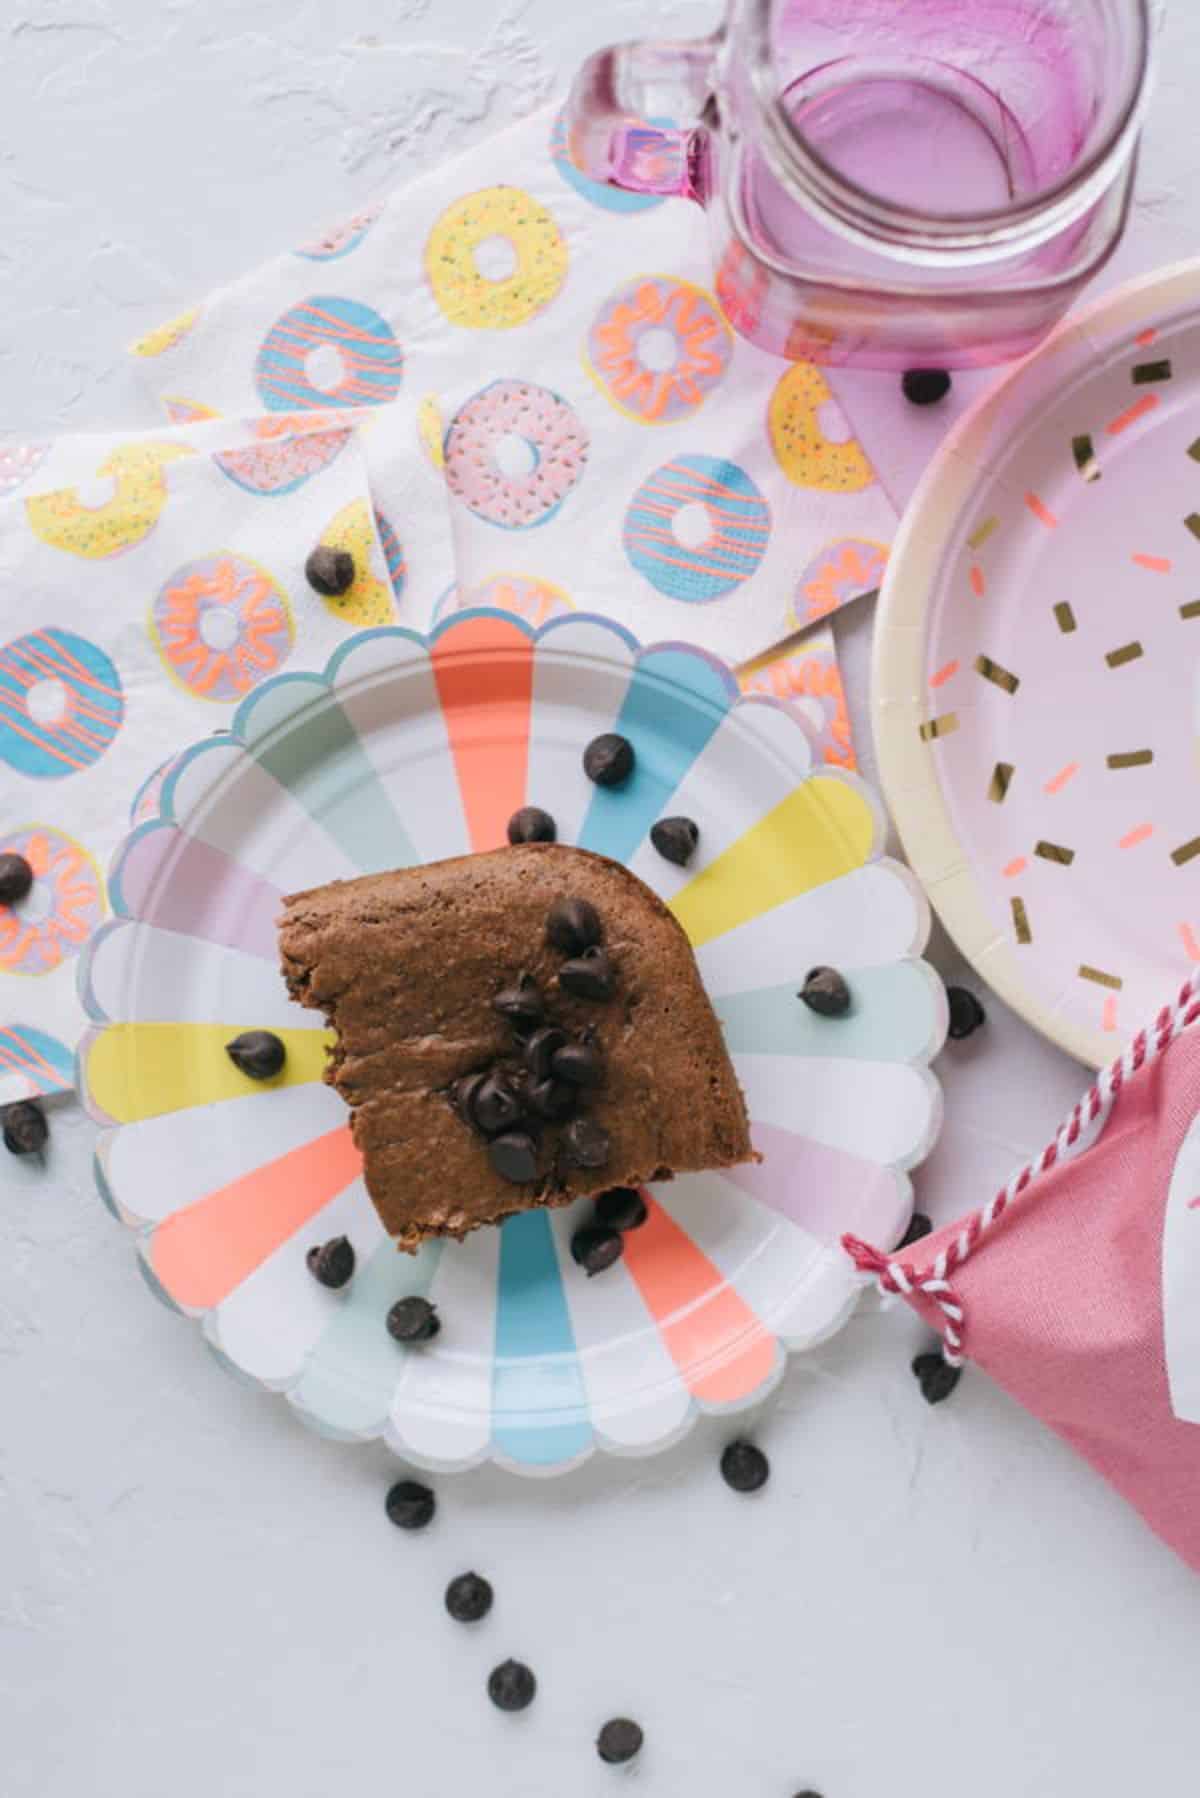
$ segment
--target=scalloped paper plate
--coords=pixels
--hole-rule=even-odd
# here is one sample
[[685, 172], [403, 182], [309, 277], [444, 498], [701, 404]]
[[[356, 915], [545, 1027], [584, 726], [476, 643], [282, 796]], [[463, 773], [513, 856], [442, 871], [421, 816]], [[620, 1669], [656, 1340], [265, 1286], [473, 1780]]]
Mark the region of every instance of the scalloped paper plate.
[[1191, 262], [1131, 283], [1071, 318], [979, 401], [951, 432], [909, 507], [886, 574], [875, 642], [872, 714], [884, 787], [908, 856], [953, 937], [984, 978], [1036, 1028], [1083, 1061], [1102, 1066], [1200, 963], [1200, 788], [1197, 777], [1200, 549], [1200, 263]]
[[[96, 1162], [100, 1193], [134, 1235], [150, 1287], [199, 1320], [218, 1359], [251, 1381], [278, 1390], [315, 1429], [347, 1440], [381, 1436], [407, 1460], [445, 1470], [492, 1459], [524, 1472], [558, 1472], [600, 1448], [635, 1455], [670, 1444], [701, 1410], [734, 1411], [764, 1396], [780, 1375], [785, 1353], [828, 1337], [852, 1311], [858, 1281], [837, 1243], [843, 1230], [894, 1243], [911, 1216], [909, 1169], [929, 1152], [940, 1121], [940, 1092], [927, 1064], [945, 1036], [944, 991], [923, 960], [928, 910], [912, 877], [883, 856], [879, 802], [857, 778], [815, 764], [805, 724], [783, 703], [740, 695], [730, 671], [705, 654], [675, 643], [644, 649], [606, 621], [575, 614], [534, 631], [508, 614], [480, 611], [455, 616], [427, 640], [398, 628], [367, 632], [342, 647], [324, 675], [282, 676], [264, 684], [239, 709], [232, 729], [187, 749], [136, 797], [135, 828], [116, 858], [110, 884], [114, 919], [89, 946], [81, 978], [93, 1027], [79, 1050], [80, 1093], [103, 1129]], [[568, 1243], [588, 1205], [529, 1213], [409, 1257], [386, 1240], [365, 1190], [340, 1097], [320, 1081], [328, 1034], [287, 997], [276, 963], [275, 922], [282, 894], [328, 880], [495, 847], [513, 810], [530, 801], [553, 811], [561, 838], [625, 862], [665, 898], [689, 933], [747, 1096], [762, 1166], [681, 1178], [651, 1190], [649, 1221], [627, 1237], [623, 1262], [593, 1281], [571, 1262]], [[222, 1045], [251, 1026], [277, 1030], [289, 1046], [285, 1074], [264, 1088], [238, 1074]], [[581, 773], [582, 746], [611, 728], [635, 742], [638, 771], [622, 791], [595, 789]], [[846, 969], [856, 1004], [844, 1021], [815, 1018], [794, 996], [807, 968], [824, 962]], [[398, 1296], [428, 1293], [445, 1326], [433, 1344], [408, 1352], [389, 1339], [383, 1319]], [[699, 865], [677, 870], [652, 851], [647, 830], [667, 810], [701, 822]], [[341, 1293], [320, 1288], [304, 1266], [309, 1245], [345, 1232], [357, 1250], [357, 1274]]]

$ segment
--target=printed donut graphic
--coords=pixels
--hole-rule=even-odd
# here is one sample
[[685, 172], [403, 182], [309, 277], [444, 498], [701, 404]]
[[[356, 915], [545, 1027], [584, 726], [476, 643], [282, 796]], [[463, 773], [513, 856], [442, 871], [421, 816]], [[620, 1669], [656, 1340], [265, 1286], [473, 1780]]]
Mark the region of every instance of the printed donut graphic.
[[438, 622], [453, 613], [480, 607], [493, 607], [514, 613], [536, 629], [553, 618], [567, 615], [576, 609], [574, 603], [562, 589], [550, 582], [539, 578], [517, 574], [497, 574], [468, 590], [453, 586], [440, 596], [434, 610], [434, 621]]
[[[615, 213], [634, 214], [652, 209], [662, 204], [665, 195], [634, 193], [593, 180], [578, 169], [570, 157], [564, 114], [561, 110], [554, 121], [549, 141], [549, 152], [556, 171], [578, 194], [601, 209]], [[674, 128], [674, 120], [657, 117], [646, 122], [661, 128]]]
[[307, 260], [322, 262], [340, 259], [358, 247], [383, 211], [381, 202], [363, 209], [321, 237], [296, 249], [294, 254]]
[[399, 600], [403, 592], [407, 576], [406, 560], [400, 538], [388, 519], [377, 508], [374, 513], [374, 521], [395, 599]]
[[200, 316], [200, 307], [195, 307], [177, 316], [146, 333], [131, 346], [131, 353], [144, 358], [156, 357], [172, 349], [190, 333]]
[[130, 823], [135, 826], [159, 816], [161, 808], [161, 795], [166, 780], [178, 758], [174, 755], [167, 758], [148, 775], [136, 791], [130, 805]]
[[627, 510], [622, 540], [631, 565], [665, 596], [690, 603], [710, 603], [736, 588], [753, 574], [766, 551], [770, 530], [770, 508], [752, 479], [735, 463], [701, 454], [686, 454], [661, 465], [637, 490]]
[[852, 600], [879, 587], [887, 564], [888, 547], [870, 540], [847, 538], [828, 545], [807, 564], [797, 583], [790, 622], [801, 627], [825, 616]]
[[223, 416], [217, 410], [201, 403], [177, 396], [164, 396], [162, 403], [168, 419], [172, 424], [182, 424], [202, 422]]
[[[355, 578], [345, 593], [335, 596], [313, 596], [334, 617], [357, 628], [369, 628], [392, 623], [395, 619], [393, 562], [399, 557], [398, 569], [401, 588], [404, 576], [403, 555], [394, 531], [364, 500], [355, 500], [343, 507], [320, 533], [320, 543], [334, 549], [344, 549], [351, 554], [355, 567]], [[377, 530], [384, 550], [391, 586], [378, 579], [371, 569]]]
[[0, 904], [0, 973], [35, 976], [49, 973], [77, 955], [100, 922], [104, 913], [103, 881], [93, 858], [78, 841], [51, 827], [36, 824], [0, 839], [0, 852], [21, 854], [34, 870], [34, 885], [29, 895], [15, 907]]
[[0, 1026], [0, 1103], [7, 1103], [32, 1095], [47, 1095], [71, 1090], [74, 1085], [74, 1055], [61, 1040], [33, 1026], [12, 1023]]
[[818, 759], [828, 765], [852, 769], [857, 766], [842, 679], [831, 639], [827, 646], [807, 641], [793, 652], [774, 656], [738, 676], [742, 692], [756, 693], [788, 701], [814, 730], [814, 748]]
[[428, 394], [422, 397], [417, 410], [417, 430], [422, 449], [431, 465], [439, 470], [444, 468], [445, 459], [443, 443], [444, 431], [441, 410], [436, 395]]
[[[435, 301], [448, 322], [470, 329], [510, 329], [524, 324], [548, 305], [564, 283], [568, 259], [566, 244], [551, 213], [530, 195], [516, 187], [496, 186], [463, 196], [444, 210], [431, 231], [425, 250], [425, 268]], [[480, 252], [498, 238], [508, 253], [498, 273], [480, 268]]]
[[291, 652], [294, 636], [292, 613], [284, 592], [266, 570], [244, 557], [223, 551], [182, 564], [163, 586], [151, 607], [150, 635], [168, 672], [196, 698], [227, 703], [241, 699], [264, 679], [279, 670]]
[[31, 443], [16, 445], [0, 446], [0, 498], [6, 498], [32, 476], [44, 460], [51, 447], [50, 443]]
[[[403, 352], [389, 324], [376, 310], [357, 300], [333, 296], [312, 296], [289, 309], [273, 324], [257, 354], [253, 375], [260, 400], [269, 411], [285, 411], [295, 408], [315, 409], [383, 404], [395, 398], [403, 379]], [[308, 358], [328, 348], [340, 363], [340, 377], [330, 386], [316, 387], [308, 372]]]
[[122, 683], [113, 663], [99, 646], [71, 632], [51, 627], [20, 637], [0, 648], [0, 758], [21, 774], [34, 778], [63, 778], [95, 764], [116, 737], [125, 715]]
[[666, 424], [694, 415], [725, 377], [732, 356], [733, 336], [713, 298], [697, 285], [670, 277], [650, 275], [634, 278], [605, 301], [589, 330], [584, 364], [603, 393], [619, 411], [643, 424]]
[[[352, 427], [320, 431], [301, 430], [277, 439], [214, 454], [213, 460], [224, 475], [244, 490], [257, 495], [281, 495], [295, 491], [314, 475], [330, 465], [351, 438]], [[256, 427], [258, 436], [267, 437], [267, 433]], [[275, 424], [275, 420], [259, 422]]]
[[134, 443], [117, 448], [99, 467], [96, 474], [113, 480], [113, 497], [95, 507], [83, 503], [75, 486], [25, 499], [26, 516], [34, 535], [49, 546], [88, 559], [100, 559], [122, 553], [140, 542], [154, 527], [169, 498], [164, 465], [196, 453], [190, 447], [176, 444]]
[[829, 438], [822, 424], [823, 409], [845, 424], [845, 419], [821, 370], [808, 362], [797, 362], [778, 380], [768, 404], [768, 436], [778, 464], [788, 480], [797, 486], [833, 492], [859, 492], [875, 482], [874, 468], [860, 445], [848, 432], [844, 442]]
[[465, 401], [453, 418], [445, 437], [445, 463], [448, 486], [476, 515], [501, 528], [518, 529], [542, 525], [553, 517], [584, 474], [590, 442], [583, 422], [565, 400], [547, 388], [528, 381], [501, 378]]

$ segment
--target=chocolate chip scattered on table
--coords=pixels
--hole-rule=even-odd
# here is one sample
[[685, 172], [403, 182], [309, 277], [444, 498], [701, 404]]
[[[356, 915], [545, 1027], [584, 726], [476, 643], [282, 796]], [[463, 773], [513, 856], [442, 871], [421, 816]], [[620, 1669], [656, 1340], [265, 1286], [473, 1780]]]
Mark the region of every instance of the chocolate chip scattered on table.
[[948, 1364], [940, 1351], [932, 1351], [916, 1356], [912, 1363], [912, 1370], [918, 1381], [923, 1396], [929, 1404], [934, 1405], [944, 1402], [955, 1389], [961, 1376], [962, 1368]]
[[472, 1571], [454, 1577], [447, 1586], [444, 1600], [446, 1609], [451, 1618], [458, 1622], [471, 1623], [479, 1621], [491, 1611], [494, 1600], [493, 1589], [488, 1579]]
[[627, 1763], [634, 1759], [643, 1746], [644, 1732], [636, 1722], [627, 1718], [613, 1718], [606, 1722], [599, 1731], [596, 1742], [596, 1748], [600, 1759], [607, 1764], [618, 1765]]
[[433, 1519], [436, 1509], [436, 1496], [430, 1488], [413, 1479], [403, 1479], [393, 1484], [386, 1495], [385, 1506], [388, 1518], [396, 1527], [408, 1531], [415, 1531], [425, 1528]]
[[934, 368], [914, 368], [904, 372], [901, 385], [904, 396], [911, 404], [920, 407], [936, 404], [943, 400], [951, 390], [952, 380], [948, 371]]
[[286, 1060], [286, 1049], [284, 1043], [275, 1033], [264, 1030], [251, 1030], [241, 1034], [226, 1044], [226, 1053], [239, 1071], [249, 1078], [257, 1080], [267, 1080], [275, 1077], [282, 1071]]
[[13, 1102], [0, 1110], [4, 1147], [12, 1154], [18, 1156], [41, 1154], [48, 1140], [49, 1128], [45, 1113], [35, 1100]]
[[487, 1689], [489, 1698], [496, 1707], [507, 1712], [518, 1712], [528, 1708], [536, 1695], [537, 1685], [536, 1679], [529, 1666], [510, 1658], [494, 1668], [488, 1679]]
[[14, 906], [27, 896], [33, 887], [34, 871], [27, 859], [14, 852], [0, 853], [0, 904]]
[[933, 1226], [928, 1216], [916, 1210], [912, 1215], [908, 1228], [898, 1244], [896, 1249], [901, 1250], [911, 1246], [931, 1233]]
[[720, 1471], [726, 1483], [737, 1492], [747, 1494], [760, 1490], [768, 1481], [770, 1470], [769, 1461], [764, 1452], [754, 1444], [744, 1439], [738, 1439], [726, 1446], [720, 1458]]
[[946, 990], [949, 1012], [948, 1036], [953, 1040], [963, 1040], [969, 1037], [986, 1022], [986, 1012], [977, 995], [968, 989], [958, 985], [950, 985]]

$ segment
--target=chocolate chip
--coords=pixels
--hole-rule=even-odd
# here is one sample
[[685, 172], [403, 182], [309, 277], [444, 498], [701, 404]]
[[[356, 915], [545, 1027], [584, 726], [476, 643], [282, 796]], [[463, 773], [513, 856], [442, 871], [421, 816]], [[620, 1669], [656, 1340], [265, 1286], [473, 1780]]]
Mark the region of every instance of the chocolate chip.
[[822, 1798], [821, 1794], [812, 1789], [806, 1789], [795, 1794], [793, 1798]]
[[466, 1623], [478, 1622], [491, 1610], [494, 1599], [493, 1588], [485, 1578], [474, 1572], [466, 1572], [450, 1581], [445, 1591], [445, 1604], [447, 1612], [455, 1621]]
[[770, 1473], [769, 1462], [765, 1454], [754, 1444], [743, 1439], [739, 1439], [727, 1445], [721, 1456], [720, 1471], [727, 1484], [735, 1491], [746, 1494], [755, 1492], [765, 1485]]
[[283, 1041], [271, 1031], [254, 1030], [243, 1033], [225, 1045], [227, 1054], [238, 1070], [250, 1079], [267, 1080], [279, 1074], [285, 1064], [286, 1050]]
[[598, 1169], [607, 1164], [611, 1153], [611, 1142], [608, 1131], [593, 1119], [581, 1116], [569, 1124], [563, 1134], [563, 1148], [569, 1164], [582, 1169]]
[[537, 1178], [537, 1153], [534, 1139], [525, 1131], [513, 1131], [495, 1138], [489, 1145], [489, 1159], [494, 1170], [500, 1177], [513, 1184], [524, 1184], [532, 1182]]
[[644, 1223], [648, 1214], [646, 1203], [639, 1190], [628, 1187], [617, 1187], [600, 1194], [596, 1202], [595, 1215], [597, 1223], [608, 1228], [624, 1232], [638, 1228]]
[[515, 812], [508, 822], [507, 831], [508, 840], [511, 845], [539, 842], [554, 842], [556, 838], [556, 825], [552, 816], [540, 808], [528, 805]]
[[629, 778], [635, 765], [635, 754], [632, 744], [624, 737], [615, 733], [605, 733], [593, 739], [585, 750], [583, 758], [584, 771], [590, 780], [601, 786], [608, 787], [621, 784]]
[[14, 1155], [40, 1154], [48, 1139], [48, 1124], [41, 1106], [33, 1100], [10, 1103], [0, 1111], [4, 1147]]
[[902, 378], [902, 390], [905, 398], [913, 405], [925, 407], [942, 401], [950, 391], [952, 383], [950, 374], [946, 370], [930, 368], [917, 368], [905, 371]]
[[615, 1765], [627, 1763], [636, 1757], [643, 1744], [645, 1734], [635, 1721], [625, 1718], [614, 1718], [604, 1724], [597, 1737], [596, 1746], [599, 1758], [607, 1764]]
[[577, 1087], [566, 1083], [551, 1079], [534, 1083], [528, 1090], [529, 1105], [537, 1116], [551, 1122], [563, 1121], [573, 1116], [577, 1108], [579, 1095]]
[[315, 1245], [308, 1250], [306, 1260], [309, 1270], [320, 1284], [331, 1289], [340, 1289], [348, 1283], [355, 1270], [355, 1253], [348, 1238], [343, 1235], [334, 1238], [321, 1245]]
[[570, 1248], [573, 1259], [591, 1277], [611, 1267], [623, 1254], [623, 1239], [615, 1229], [591, 1226], [586, 1226], [575, 1232], [571, 1239]]
[[332, 598], [343, 596], [353, 584], [356, 572], [354, 558], [348, 551], [320, 544], [309, 555], [305, 564], [305, 573], [309, 584], [320, 596]]
[[821, 1016], [832, 1018], [844, 1016], [850, 1008], [851, 996], [845, 979], [837, 970], [830, 967], [821, 966], [811, 970], [806, 977], [803, 989], [798, 995], [811, 1010]]
[[404, 1479], [395, 1483], [388, 1491], [385, 1502], [386, 1513], [391, 1522], [399, 1528], [407, 1530], [418, 1530], [427, 1526], [433, 1518], [436, 1508], [435, 1494], [430, 1488], [414, 1480]]
[[679, 866], [685, 866], [690, 860], [699, 843], [699, 828], [693, 820], [685, 817], [668, 817], [657, 822], [651, 827], [650, 836], [653, 846], [665, 860]]
[[551, 1070], [555, 1078], [583, 1088], [594, 1088], [603, 1084], [605, 1075], [604, 1060], [597, 1046], [589, 1042], [567, 1043], [554, 1054], [551, 1065]]
[[0, 853], [0, 905], [13, 906], [28, 894], [33, 884], [34, 872], [29, 862], [22, 856], [14, 852]]
[[574, 997], [599, 1002], [610, 1000], [615, 990], [615, 971], [606, 951], [601, 947], [593, 945], [578, 956], [564, 963], [559, 972], [559, 986]]
[[948, 1035], [953, 1040], [962, 1040], [970, 1036], [987, 1021], [983, 1005], [975, 994], [968, 989], [955, 985], [946, 988], [949, 1011]]
[[576, 955], [603, 940], [603, 926], [599, 914], [591, 903], [582, 899], [566, 897], [555, 901], [547, 916], [546, 934], [548, 943], [568, 955]]
[[541, 1022], [544, 1014], [544, 1006], [541, 992], [533, 976], [527, 972], [521, 974], [517, 982], [496, 994], [492, 1001], [493, 1009], [508, 1020], [515, 1030], [525, 1031], [534, 1027]]
[[409, 1343], [429, 1341], [439, 1334], [441, 1326], [436, 1307], [422, 1295], [409, 1295], [395, 1302], [387, 1313], [386, 1326], [390, 1335], [398, 1342]]
[[522, 1105], [517, 1092], [503, 1074], [494, 1070], [485, 1075], [478, 1085], [473, 1088], [467, 1103], [469, 1118], [484, 1135], [493, 1136], [508, 1130], [519, 1121], [522, 1114]]
[[461, 1077], [450, 1089], [451, 1104], [463, 1121], [475, 1127], [473, 1111], [474, 1098], [487, 1076], [483, 1073], [478, 1072]]
[[567, 1044], [566, 1032], [554, 1026], [543, 1026], [530, 1036], [525, 1046], [525, 1062], [531, 1073], [539, 1080], [547, 1079], [551, 1075], [554, 1058]]
[[932, 1229], [932, 1222], [925, 1214], [918, 1212], [913, 1212], [907, 1231], [897, 1245], [897, 1250], [907, 1248], [931, 1233]]
[[962, 1370], [947, 1363], [940, 1352], [936, 1351], [919, 1355], [912, 1361], [912, 1371], [917, 1378], [924, 1398], [931, 1405], [939, 1404], [949, 1397], [959, 1382]]
[[510, 1659], [497, 1666], [489, 1676], [487, 1687], [489, 1699], [500, 1709], [507, 1712], [520, 1712], [531, 1704], [536, 1692], [536, 1678], [530, 1669], [523, 1663]]

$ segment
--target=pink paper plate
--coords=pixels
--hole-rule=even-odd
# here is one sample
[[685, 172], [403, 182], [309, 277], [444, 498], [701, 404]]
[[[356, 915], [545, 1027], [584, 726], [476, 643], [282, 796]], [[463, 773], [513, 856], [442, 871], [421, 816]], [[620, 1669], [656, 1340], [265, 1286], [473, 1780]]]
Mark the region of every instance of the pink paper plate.
[[952, 936], [988, 982], [1038, 1029], [1086, 1062], [1103, 1064], [1200, 959], [1200, 791], [1196, 667], [1200, 649], [1200, 263], [1188, 263], [1125, 287], [1064, 326], [981, 401], [950, 435], [909, 509], [885, 578], [875, 649], [873, 711], [884, 787], [907, 853]]

